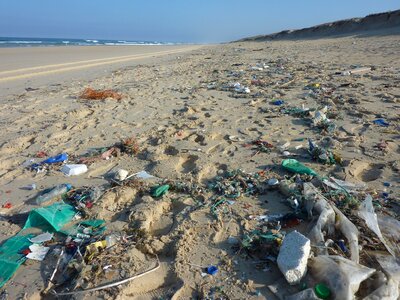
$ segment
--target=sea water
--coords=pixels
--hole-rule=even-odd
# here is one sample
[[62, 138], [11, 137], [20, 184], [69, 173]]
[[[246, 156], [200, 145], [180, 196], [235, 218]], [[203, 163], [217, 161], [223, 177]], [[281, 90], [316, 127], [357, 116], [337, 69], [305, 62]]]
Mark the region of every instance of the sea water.
[[0, 37], [0, 47], [28, 47], [51, 46], [83, 46], [110, 45], [114, 46], [141, 45], [174, 45], [179, 43], [151, 41], [118, 40], [89, 39], [78, 39], [56, 38], [31, 38], [9, 37]]

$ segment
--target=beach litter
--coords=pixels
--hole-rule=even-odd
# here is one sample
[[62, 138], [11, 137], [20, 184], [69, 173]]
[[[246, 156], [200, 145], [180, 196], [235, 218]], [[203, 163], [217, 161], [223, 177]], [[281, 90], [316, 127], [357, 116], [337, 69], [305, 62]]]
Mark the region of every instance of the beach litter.
[[376, 125], [378, 125], [384, 127], [388, 127], [390, 124], [383, 119], [381, 118], [379, 119], [377, 119], [372, 122]]

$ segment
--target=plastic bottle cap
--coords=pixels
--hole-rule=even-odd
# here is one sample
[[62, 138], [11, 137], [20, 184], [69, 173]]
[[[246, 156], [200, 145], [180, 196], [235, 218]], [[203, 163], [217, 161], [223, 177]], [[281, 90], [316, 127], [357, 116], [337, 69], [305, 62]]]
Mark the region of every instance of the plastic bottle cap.
[[218, 271], [218, 268], [215, 266], [211, 266], [207, 267], [207, 273], [211, 275], [215, 275]]
[[328, 299], [331, 293], [330, 289], [324, 284], [322, 283], [318, 283], [320, 284], [315, 285], [314, 289], [317, 296], [322, 299]]

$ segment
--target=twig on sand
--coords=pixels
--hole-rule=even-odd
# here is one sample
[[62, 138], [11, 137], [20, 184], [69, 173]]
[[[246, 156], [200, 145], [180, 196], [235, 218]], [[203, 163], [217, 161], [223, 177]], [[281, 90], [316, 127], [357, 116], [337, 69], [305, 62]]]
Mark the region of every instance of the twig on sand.
[[115, 282], [96, 287], [87, 289], [69, 292], [59, 293], [53, 290], [52, 293], [56, 296], [74, 295], [79, 294], [97, 291], [117, 286], [126, 283], [155, 271], [160, 268], [160, 262], [157, 255], [157, 265], [153, 268], [146, 271], [120, 281]]

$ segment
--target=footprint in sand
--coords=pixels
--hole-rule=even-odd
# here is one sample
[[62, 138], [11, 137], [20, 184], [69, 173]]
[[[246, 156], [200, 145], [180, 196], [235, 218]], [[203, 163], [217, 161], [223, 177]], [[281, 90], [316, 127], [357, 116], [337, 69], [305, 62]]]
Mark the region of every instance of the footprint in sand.
[[349, 174], [359, 180], [360, 180], [364, 182], [370, 182], [376, 180], [382, 176], [383, 170], [385, 166], [385, 164], [380, 164], [372, 163], [356, 160], [355, 160], [350, 163], [350, 165], [346, 168]]
[[186, 174], [191, 172], [197, 168], [196, 161], [200, 158], [196, 155], [190, 155], [186, 157], [181, 157], [176, 167], [176, 171], [179, 172], [184, 173]]

